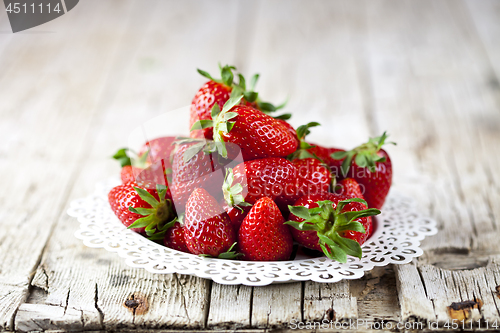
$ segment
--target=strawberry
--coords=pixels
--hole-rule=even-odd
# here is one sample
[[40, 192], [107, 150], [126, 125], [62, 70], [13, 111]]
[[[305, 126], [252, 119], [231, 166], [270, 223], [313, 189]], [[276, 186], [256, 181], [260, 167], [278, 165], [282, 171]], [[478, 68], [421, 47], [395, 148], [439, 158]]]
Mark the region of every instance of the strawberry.
[[308, 195], [324, 193], [329, 191], [331, 182], [331, 175], [329, 169], [320, 161], [314, 158], [306, 158], [304, 159], [298, 159], [291, 161], [297, 170], [296, 181], [296, 193], [294, 197], [294, 201], [303, 196]]
[[308, 152], [317, 157], [325, 163], [329, 168], [333, 176], [340, 178], [341, 173], [340, 168], [341, 170], [341, 162], [331, 157], [332, 154], [338, 152], [343, 152], [344, 150], [337, 148], [327, 148], [316, 144], [310, 143], [312, 147], [307, 150]]
[[284, 223], [285, 221], [279, 209], [272, 199], [265, 197], [257, 201], [243, 221], [238, 233], [238, 242], [241, 254], [242, 252], [245, 260], [258, 261], [267, 261], [288, 260], [292, 252], [293, 242], [292, 236], [289, 229]]
[[122, 181], [123, 184], [131, 182], [134, 182], [138, 174], [140, 174], [140, 173], [142, 169], [134, 167], [130, 165], [127, 165], [123, 166], [120, 173], [120, 177]]
[[364, 200], [363, 192], [365, 192], [363, 190], [357, 182], [357, 181], [352, 178], [345, 178], [336, 185], [334, 194], [335, 193], [339, 195], [344, 195], [350, 198], [360, 198]]
[[205, 189], [197, 188], [191, 194], [186, 204], [185, 221], [185, 239], [187, 247], [191, 253], [198, 254], [209, 255], [215, 257], [220, 255], [231, 248], [235, 241], [235, 234], [228, 216], [219, 205], [214, 197], [211, 196]]
[[183, 252], [189, 253], [185, 240], [185, 235], [184, 228], [177, 220], [173, 225], [167, 229], [163, 239], [164, 246]]
[[[222, 109], [224, 104], [228, 101], [235, 88], [243, 97], [240, 104], [254, 107], [265, 112], [273, 112], [283, 107], [284, 104], [276, 107], [269, 103], [263, 102], [258, 98], [258, 94], [253, 90], [259, 77], [259, 74], [253, 75], [248, 92], [244, 75], [238, 74], [239, 80], [238, 85], [234, 81], [234, 76], [233, 71], [237, 68], [227, 65], [220, 68], [221, 79], [215, 79], [208, 73], [198, 69], [199, 73], [210, 80], [203, 85], [192, 100], [190, 112], [190, 129], [198, 120], [212, 120], [211, 111], [213, 107], [217, 104], [219, 109]], [[194, 130], [189, 134], [193, 138], [203, 138], [213, 140], [213, 128], [206, 128]], [[280, 115], [281, 118], [288, 119], [290, 114]]]
[[238, 164], [233, 170], [234, 175], [233, 186], [241, 183], [241, 193], [245, 201], [251, 204], [255, 204], [260, 198], [267, 197], [274, 201], [280, 206], [285, 206], [294, 202], [293, 197], [296, 192], [296, 182], [295, 178], [297, 173], [295, 166], [290, 162], [283, 158], [270, 157], [256, 160], [248, 161]]
[[157, 190], [139, 188], [136, 183], [131, 182], [114, 187], [108, 194], [108, 198], [111, 208], [120, 221], [126, 226], [134, 231], [151, 237], [162, 231], [167, 221], [175, 219], [175, 212], [172, 205], [171, 196], [168, 188], [158, 185]]
[[286, 224], [293, 226], [292, 233], [294, 238], [297, 242], [305, 247], [324, 252], [330, 259], [345, 263], [349, 254], [361, 258], [362, 254], [361, 246], [371, 233], [372, 227], [371, 216], [379, 214], [379, 210], [372, 208], [366, 210], [366, 202], [358, 198], [349, 198], [331, 193], [326, 193], [321, 195], [305, 196], [299, 199], [294, 206], [289, 206], [290, 215]]
[[250, 210], [252, 205], [244, 201], [244, 198], [242, 194], [243, 190], [241, 183], [236, 183], [233, 185], [234, 180], [234, 176], [233, 169], [229, 168], [226, 168], [226, 173], [222, 189], [224, 197], [224, 201], [222, 206], [228, 215], [230, 219], [233, 226], [234, 230], [238, 230], [243, 220]]
[[165, 137], [161, 137], [151, 140], [147, 141], [143, 146], [139, 152], [138, 156], [143, 156], [146, 152], [147, 154], [146, 162], [149, 164], [153, 164], [163, 159], [166, 170], [167, 169], [171, 168], [171, 154], [175, 147], [174, 142], [176, 141], [176, 137], [172, 136], [167, 136]]
[[132, 162], [130, 158], [127, 154], [128, 148], [122, 148], [117, 151], [112, 157], [119, 161], [122, 168], [120, 174], [121, 179], [123, 184], [130, 182], [134, 182], [142, 170], [143, 169], [135, 166], [132, 166]]
[[294, 152], [298, 145], [298, 140], [282, 122], [254, 108], [238, 104], [242, 98], [242, 94], [238, 95], [235, 88], [230, 98], [224, 105], [221, 112], [217, 103], [213, 106], [211, 115], [213, 120], [202, 120], [195, 123], [191, 130], [204, 129], [214, 127], [213, 137], [217, 145], [214, 147], [224, 158], [228, 156], [225, 142], [229, 142], [239, 146], [244, 160], [249, 160], [267, 157], [281, 157], [286, 156]]
[[342, 151], [331, 154], [331, 157], [342, 162], [341, 170], [342, 178], [349, 177], [355, 179], [364, 190], [364, 195], [369, 207], [380, 209], [384, 203], [392, 182], [392, 163], [386, 151], [380, 148], [384, 145], [387, 135], [385, 131], [380, 137], [372, 138], [366, 143], [349, 151]]
[[203, 188], [212, 194], [217, 196], [219, 193], [222, 197], [221, 189], [224, 177], [223, 172], [223, 164], [221, 163], [220, 156], [216, 153], [206, 153], [202, 150], [210, 143], [204, 140], [193, 141], [188, 139], [184, 141], [180, 141], [179, 146], [173, 156], [172, 169], [172, 181], [171, 185], [174, 204], [179, 212], [183, 211], [187, 200], [195, 188]]

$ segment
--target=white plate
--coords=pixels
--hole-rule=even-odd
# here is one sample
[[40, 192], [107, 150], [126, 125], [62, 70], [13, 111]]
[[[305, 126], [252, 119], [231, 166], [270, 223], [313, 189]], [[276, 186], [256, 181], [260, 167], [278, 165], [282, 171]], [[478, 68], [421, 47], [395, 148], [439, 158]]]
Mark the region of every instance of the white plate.
[[207, 258], [181, 252], [168, 248], [153, 242], [123, 226], [113, 213], [106, 198], [109, 190], [121, 182], [117, 179], [110, 179], [97, 184], [94, 194], [86, 198], [73, 201], [68, 210], [69, 215], [77, 218], [80, 223], [80, 229], [76, 231], [75, 236], [83, 241], [86, 246], [94, 248], [104, 248], [124, 258], [127, 265], [148, 270], [153, 273], [165, 274], [174, 273], [187, 274], [209, 279], [221, 284], [259, 286], [277, 283], [311, 280], [318, 282], [335, 282], [345, 279], [357, 279], [376, 266], [385, 266], [389, 264], [404, 264], [423, 254], [420, 243], [425, 237], [437, 233], [436, 222], [420, 214], [415, 206], [415, 202], [410, 198], [390, 192], [380, 215], [376, 219], [376, 230], [362, 247], [364, 256], [360, 259], [349, 256], [347, 263], [342, 264], [324, 257], [308, 257], [302, 254], [290, 261], [268, 262], [256, 262]]

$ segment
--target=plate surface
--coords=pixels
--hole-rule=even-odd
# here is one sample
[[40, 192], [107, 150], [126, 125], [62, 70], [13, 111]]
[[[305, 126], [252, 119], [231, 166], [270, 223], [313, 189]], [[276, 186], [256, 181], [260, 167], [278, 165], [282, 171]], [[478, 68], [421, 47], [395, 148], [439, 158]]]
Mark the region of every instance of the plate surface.
[[331, 260], [326, 257], [309, 257], [302, 255], [291, 261], [269, 262], [254, 262], [206, 258], [173, 250], [153, 242], [123, 226], [113, 213], [106, 198], [109, 190], [121, 182], [117, 179], [111, 179], [97, 184], [95, 192], [86, 198], [75, 200], [71, 204], [67, 214], [77, 218], [81, 227], [75, 232], [75, 236], [83, 241], [86, 246], [94, 248], [102, 248], [116, 253], [125, 260], [126, 264], [132, 267], [142, 268], [154, 273], [164, 274], [173, 273], [187, 274], [209, 279], [221, 284], [240, 284], [252, 286], [260, 286], [276, 283], [311, 280], [318, 282], [335, 282], [345, 279], [357, 279], [376, 266], [384, 266], [390, 264], [404, 264], [423, 254], [420, 243], [425, 237], [437, 233], [436, 222], [432, 219], [423, 216], [419, 213], [413, 200], [399, 194], [391, 192], [388, 197], [381, 213], [377, 218], [377, 225], [374, 233], [362, 247], [364, 256], [360, 259], [349, 256], [347, 263], [343, 264]]

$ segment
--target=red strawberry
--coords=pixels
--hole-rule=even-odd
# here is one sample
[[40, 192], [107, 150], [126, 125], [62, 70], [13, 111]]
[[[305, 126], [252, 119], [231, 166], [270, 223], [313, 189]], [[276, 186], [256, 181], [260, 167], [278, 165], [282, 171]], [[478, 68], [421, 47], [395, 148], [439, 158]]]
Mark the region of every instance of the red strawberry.
[[223, 253], [231, 248], [235, 241], [235, 234], [228, 216], [213, 197], [205, 189], [197, 188], [191, 194], [186, 204], [185, 221], [185, 239], [187, 247], [191, 253], [196, 254], [210, 255], [216, 257]]
[[[236, 85], [234, 78], [233, 70], [237, 68], [227, 65], [220, 68], [222, 80], [214, 79], [211, 75], [204, 71], [198, 69], [198, 72], [210, 80], [202, 86], [193, 99], [190, 112], [190, 129], [198, 121], [212, 120], [212, 108], [217, 104], [218, 110], [222, 109], [224, 104], [228, 101], [231, 95], [244, 95], [239, 104], [253, 107], [265, 112], [273, 112], [283, 107], [284, 104], [276, 107], [270, 103], [264, 102], [258, 99], [258, 93], [254, 92], [254, 88], [260, 75], [257, 74], [253, 76], [248, 91], [244, 75], [238, 74], [239, 81]], [[207, 128], [193, 130], [189, 135], [193, 138], [203, 138], [213, 140], [213, 128], [209, 127]], [[285, 119], [290, 118], [290, 114], [285, 114], [278, 117]]]
[[195, 188], [203, 188], [213, 195], [222, 195], [221, 189], [224, 177], [223, 165], [219, 162], [220, 156], [216, 153], [211, 153], [207, 154], [203, 151], [208, 141], [202, 140], [198, 142], [181, 143], [173, 156], [172, 169], [172, 180], [171, 184], [173, 200], [176, 207], [179, 212], [183, 211], [187, 200]]
[[329, 167], [331, 172], [336, 178], [340, 178], [341, 172], [340, 170], [342, 162], [331, 157], [331, 154], [338, 152], [343, 152], [344, 150], [337, 148], [328, 148], [311, 143], [309, 144], [313, 147], [306, 150], [320, 159]]
[[364, 190], [364, 195], [369, 207], [373, 207], [379, 209], [382, 207], [391, 185], [392, 181], [392, 164], [388, 154], [381, 148], [387, 137], [385, 131], [382, 136], [375, 138], [370, 138], [369, 142], [362, 145], [350, 151], [338, 152], [331, 155], [334, 159], [342, 160], [342, 164], [341, 169], [343, 178], [349, 177], [355, 179]]
[[[190, 129], [194, 123], [200, 120], [211, 120], [211, 110], [214, 104], [217, 103], [221, 109], [226, 101], [230, 98], [232, 88], [222, 83], [212, 81], [208, 81], [199, 90], [192, 101], [190, 112]], [[213, 128], [206, 128], [204, 129], [191, 131], [190, 136], [193, 138], [200, 138], [213, 139]]]
[[241, 253], [243, 253], [245, 260], [258, 261], [267, 261], [288, 260], [292, 252], [293, 243], [292, 236], [289, 229], [284, 223], [284, 219], [278, 207], [270, 198], [264, 197], [256, 202], [244, 220], [238, 232], [238, 242]]
[[291, 124], [290, 124], [285, 120], [280, 118], [276, 118], [278, 121], [279, 122], [285, 126], [292, 135], [293, 137], [297, 138], [297, 133], [296, 131]]
[[216, 104], [212, 110], [212, 116], [213, 120], [201, 120], [193, 125], [192, 130], [213, 127], [214, 129], [213, 138], [217, 145], [215, 147], [222, 157], [227, 157], [227, 151], [225, 146], [225, 142], [230, 142], [240, 147], [242, 154], [244, 160], [249, 160], [266, 157], [281, 157], [286, 156], [292, 153], [296, 150], [298, 143], [297, 139], [281, 121], [270, 116], [252, 107], [241, 105], [237, 105], [243, 97], [235, 92], [235, 88], [231, 97], [224, 105], [222, 112]]
[[360, 198], [364, 200], [363, 191], [357, 181], [352, 178], [345, 178], [336, 185], [335, 189], [335, 193], [340, 195], [344, 195], [351, 198]]
[[245, 201], [251, 204], [255, 204], [260, 199], [264, 197], [270, 198], [280, 206], [285, 206], [294, 202], [293, 197], [296, 192], [295, 178], [297, 173], [295, 166], [290, 162], [283, 158], [271, 157], [273, 158], [267, 158], [249, 161], [239, 164], [233, 169], [234, 177], [233, 185], [242, 184], [242, 195]]
[[331, 175], [329, 169], [320, 161], [314, 158], [307, 158], [303, 159], [297, 159], [292, 161], [297, 170], [296, 183], [296, 188], [297, 192], [294, 197], [294, 201], [305, 195], [310, 195], [324, 193], [329, 191], [331, 182]]
[[170, 193], [167, 188], [159, 186], [157, 190], [138, 188], [136, 183], [128, 183], [114, 187], [107, 196], [112, 209], [115, 214], [124, 225], [136, 232], [152, 236], [162, 229], [166, 222], [175, 218], [175, 212], [173, 208]]
[[128, 148], [122, 148], [117, 151], [112, 157], [120, 162], [122, 168], [120, 174], [121, 179], [123, 184], [130, 182], [134, 182], [142, 170], [142, 168], [136, 166], [132, 166], [132, 162], [130, 158], [127, 154]]
[[[233, 71], [237, 68], [227, 65], [221, 68], [221, 80], [214, 79], [207, 72], [197, 69], [200, 74], [210, 79], [210, 81], [206, 82], [199, 90], [193, 99], [191, 104], [190, 115], [190, 129], [198, 120], [212, 120], [211, 111], [216, 103], [221, 110], [224, 104], [228, 101], [235, 86], [238, 91], [245, 94], [244, 98], [241, 100], [241, 104], [256, 107], [257, 93], [253, 92], [253, 87], [258, 79], [258, 75], [253, 78], [254, 81], [250, 91], [246, 92], [246, 84], [243, 76], [239, 73], [239, 84], [233, 82], [234, 76]], [[204, 138], [209, 140], [213, 139], [213, 128], [205, 128], [202, 130], [194, 130], [189, 134], [193, 138]]]
[[126, 165], [122, 167], [120, 174], [121, 179], [123, 184], [130, 182], [134, 182], [135, 181], [138, 174], [140, 174], [140, 173], [142, 169], [134, 167], [130, 165]]
[[185, 236], [184, 227], [180, 223], [176, 221], [174, 225], [167, 229], [164, 237], [163, 242], [164, 246], [183, 252], [189, 253], [185, 240]]
[[358, 198], [349, 198], [330, 193], [302, 197], [294, 205], [289, 207], [291, 213], [286, 223], [292, 226], [292, 233], [294, 238], [299, 244], [312, 249], [322, 251], [331, 259], [346, 263], [347, 254], [361, 258], [362, 254], [360, 245], [364, 243], [373, 230], [371, 216], [381, 213], [376, 209], [366, 209], [365, 201]]
[[151, 140], [147, 141], [143, 146], [139, 152], [138, 156], [143, 156], [143, 154], [147, 153], [146, 163], [151, 164], [163, 160], [166, 168], [171, 168], [171, 154], [175, 147], [174, 142], [176, 141], [176, 137], [172, 136], [167, 136], [165, 137], [161, 137]]

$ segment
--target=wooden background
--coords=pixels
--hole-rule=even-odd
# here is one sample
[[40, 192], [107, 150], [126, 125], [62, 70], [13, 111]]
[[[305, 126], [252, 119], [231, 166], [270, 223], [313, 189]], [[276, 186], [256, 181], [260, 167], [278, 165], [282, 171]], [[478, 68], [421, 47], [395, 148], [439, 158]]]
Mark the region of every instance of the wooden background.
[[[482, 304], [453, 314], [500, 325], [498, 289], [500, 284], [500, 2], [495, 0], [401, 1], [130, 1], [85, 0], [61, 18], [25, 32], [12, 34], [4, 11], [0, 16], [0, 267], [0, 330], [114, 330], [141, 329], [288, 328], [293, 320], [352, 319], [390, 323], [447, 321], [451, 317], [447, 308], [452, 302], [471, 301]], [[411, 264], [375, 269], [360, 280], [326, 284], [305, 282], [264, 287], [224, 286], [202, 279], [179, 275], [156, 275], [130, 268], [117, 256], [102, 249], [87, 249], [73, 235], [79, 223], [65, 214], [69, 201], [90, 194], [96, 182], [119, 172], [119, 166], [108, 157], [127, 142], [129, 132], [139, 124], [172, 109], [187, 105], [205, 80], [194, 71], [198, 67], [216, 73], [218, 62], [234, 64], [245, 74], [262, 73], [258, 91], [269, 101], [279, 102], [290, 96], [287, 111], [292, 112], [294, 126], [315, 119], [323, 124], [310, 135], [313, 141], [350, 148], [387, 129], [398, 146], [388, 148], [395, 166], [394, 187], [417, 199], [423, 212], [439, 221], [440, 234], [424, 241], [425, 255]], [[148, 301], [144, 307], [131, 312], [123, 303], [132, 297]]]

